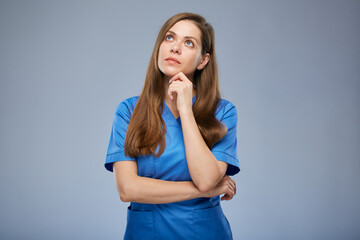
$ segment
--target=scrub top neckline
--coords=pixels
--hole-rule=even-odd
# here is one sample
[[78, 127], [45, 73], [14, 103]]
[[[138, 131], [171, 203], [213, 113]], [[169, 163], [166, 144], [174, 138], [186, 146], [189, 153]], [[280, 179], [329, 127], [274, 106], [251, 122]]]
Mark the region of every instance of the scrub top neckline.
[[[166, 117], [168, 120], [173, 121], [177, 122], [175, 123], [181, 124], [180, 118], [180, 114], [178, 117], [179, 118], [175, 118], [170, 109], [166, 103], [165, 100], [163, 100], [166, 111], [165, 116], [162, 117]], [[193, 105], [196, 99], [196, 93], [192, 98], [192, 103]]]

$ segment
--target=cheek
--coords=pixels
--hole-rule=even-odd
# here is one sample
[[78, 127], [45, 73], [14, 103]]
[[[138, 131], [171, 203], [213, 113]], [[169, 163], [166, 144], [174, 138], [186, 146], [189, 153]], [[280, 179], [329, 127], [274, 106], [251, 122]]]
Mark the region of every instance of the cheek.
[[162, 50], [162, 45], [160, 45], [160, 47], [158, 51], [158, 58], [160, 58], [160, 56], [161, 56], [163, 51]]
[[163, 52], [163, 47], [164, 46], [160, 45], [160, 49], [159, 47], [157, 62], [158, 60], [158, 65], [162, 64], [161, 63], [162, 56], [164, 51]]
[[201, 54], [199, 53], [195, 53], [193, 57], [193, 59], [192, 63], [195, 68], [200, 64], [202, 57], [201, 59]]
[[159, 47], [159, 56], [161, 52], [162, 53], [163, 53], [166, 47], [166, 43], [165, 45], [164, 42], [162, 42]]

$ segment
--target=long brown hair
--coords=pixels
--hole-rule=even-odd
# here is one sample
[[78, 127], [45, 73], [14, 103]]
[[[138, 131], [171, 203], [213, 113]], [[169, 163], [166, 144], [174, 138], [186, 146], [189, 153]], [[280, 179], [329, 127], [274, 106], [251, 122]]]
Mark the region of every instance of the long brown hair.
[[161, 116], [164, 106], [163, 101], [165, 97], [165, 88], [162, 74], [158, 66], [158, 60], [159, 48], [165, 37], [165, 35], [174, 24], [182, 20], [190, 20], [201, 30], [202, 55], [210, 53], [210, 59], [206, 66], [201, 70], [196, 70], [194, 76], [193, 83], [196, 87], [196, 100], [193, 106], [193, 110], [194, 116], [201, 134], [209, 149], [226, 134], [227, 129], [215, 117], [215, 112], [220, 99], [220, 95], [218, 83], [218, 74], [215, 51], [215, 42], [214, 31], [212, 27], [202, 16], [191, 13], [180, 13], [173, 16], [165, 22], [159, 32], [148, 67], [144, 85], [140, 96], [131, 117], [128, 127], [125, 140], [125, 155], [132, 157], [149, 154], [158, 157], [164, 152], [166, 145], [165, 139], [166, 127]]

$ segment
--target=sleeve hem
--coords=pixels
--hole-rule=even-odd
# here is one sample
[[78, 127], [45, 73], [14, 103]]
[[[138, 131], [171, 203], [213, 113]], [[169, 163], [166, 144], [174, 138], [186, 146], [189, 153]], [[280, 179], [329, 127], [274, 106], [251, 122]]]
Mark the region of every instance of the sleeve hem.
[[117, 161], [124, 161], [129, 160], [136, 161], [134, 160], [136, 159], [125, 156], [124, 152], [116, 152], [118, 153], [107, 154], [105, 163], [105, 167], [108, 171], [113, 172], [113, 163]]
[[214, 151], [211, 153], [213, 153], [217, 160], [225, 162], [229, 164], [226, 173], [226, 175], [232, 176], [240, 172], [240, 168], [239, 166], [238, 159], [231, 156], [223, 152], [218, 151]]

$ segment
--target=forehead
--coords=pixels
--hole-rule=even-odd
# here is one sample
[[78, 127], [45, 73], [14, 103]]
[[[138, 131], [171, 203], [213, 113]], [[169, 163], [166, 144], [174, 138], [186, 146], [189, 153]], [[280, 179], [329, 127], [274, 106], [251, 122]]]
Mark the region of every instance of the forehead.
[[174, 32], [178, 35], [182, 36], [193, 37], [197, 39], [198, 40], [200, 40], [201, 34], [200, 29], [196, 26], [194, 22], [190, 20], [181, 20], [172, 26], [169, 30], [170, 31]]

